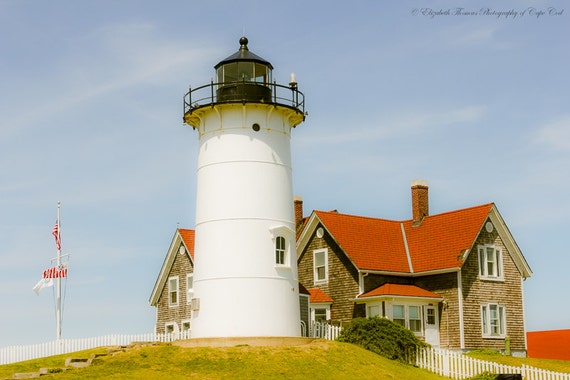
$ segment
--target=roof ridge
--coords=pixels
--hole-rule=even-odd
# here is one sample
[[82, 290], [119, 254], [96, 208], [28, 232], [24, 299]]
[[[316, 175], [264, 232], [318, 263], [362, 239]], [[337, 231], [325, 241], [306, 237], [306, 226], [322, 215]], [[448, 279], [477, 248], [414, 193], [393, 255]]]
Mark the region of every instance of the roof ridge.
[[[337, 211], [333, 211], [313, 210], [317, 213], [322, 213], [334, 215], [339, 215], [358, 218], [378, 220], [382, 221], [398, 223], [404, 223], [413, 221], [413, 219], [402, 219], [404, 220], [389, 219], [377, 217], [361, 215], [342, 213]], [[486, 206], [490, 206], [494, 205], [494, 202], [484, 203], [485, 204], [476, 205], [459, 209], [447, 211], [431, 215], [425, 217], [431, 218], [459, 212], [462, 212], [478, 208], [481, 208]]]

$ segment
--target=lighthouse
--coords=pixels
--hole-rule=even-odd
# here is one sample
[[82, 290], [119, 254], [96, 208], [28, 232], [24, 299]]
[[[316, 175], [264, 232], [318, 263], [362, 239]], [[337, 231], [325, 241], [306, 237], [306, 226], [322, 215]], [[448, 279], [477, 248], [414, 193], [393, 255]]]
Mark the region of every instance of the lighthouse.
[[295, 243], [295, 225], [290, 142], [292, 129], [305, 120], [304, 95], [298, 90], [295, 75], [291, 74], [290, 84], [282, 85], [272, 80], [272, 64], [250, 51], [247, 38], [241, 37], [238, 51], [215, 65], [215, 79], [208, 84], [190, 89], [184, 97], [184, 122], [196, 130], [199, 141], [197, 176], [194, 265], [191, 330], [193, 338], [252, 337], [287, 337], [300, 336], [299, 295]]

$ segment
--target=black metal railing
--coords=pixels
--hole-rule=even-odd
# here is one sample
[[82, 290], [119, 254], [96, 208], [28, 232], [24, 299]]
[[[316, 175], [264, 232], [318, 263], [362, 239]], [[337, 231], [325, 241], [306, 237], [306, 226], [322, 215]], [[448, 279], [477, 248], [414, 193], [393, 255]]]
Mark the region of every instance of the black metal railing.
[[184, 115], [190, 114], [196, 109], [221, 103], [246, 103], [250, 102], [272, 104], [287, 107], [295, 110], [305, 116], [305, 105], [304, 94], [298, 90], [296, 86], [286, 86], [275, 83], [265, 84], [247, 81], [237, 82], [215, 83], [212, 81], [211, 83], [198, 87], [189, 90], [184, 96]]

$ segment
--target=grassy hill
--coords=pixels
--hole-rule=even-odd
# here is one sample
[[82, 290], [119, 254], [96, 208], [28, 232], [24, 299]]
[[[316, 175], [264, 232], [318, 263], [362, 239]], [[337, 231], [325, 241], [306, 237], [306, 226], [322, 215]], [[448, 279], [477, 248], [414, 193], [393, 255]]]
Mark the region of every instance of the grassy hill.
[[[387, 359], [350, 344], [320, 340], [300, 346], [259, 347], [242, 346], [215, 348], [204, 347], [184, 348], [169, 344], [135, 347], [113, 355], [103, 356], [95, 360], [91, 366], [84, 368], [71, 369], [65, 372], [46, 375], [41, 379], [164, 379], [291, 379], [378, 379], [439, 380], [444, 378], [422, 370]], [[107, 353], [106, 347], [86, 351], [0, 366], [0, 379], [12, 378], [13, 373], [37, 371], [42, 367], [49, 368], [63, 367], [66, 358], [86, 358], [95, 353]]]

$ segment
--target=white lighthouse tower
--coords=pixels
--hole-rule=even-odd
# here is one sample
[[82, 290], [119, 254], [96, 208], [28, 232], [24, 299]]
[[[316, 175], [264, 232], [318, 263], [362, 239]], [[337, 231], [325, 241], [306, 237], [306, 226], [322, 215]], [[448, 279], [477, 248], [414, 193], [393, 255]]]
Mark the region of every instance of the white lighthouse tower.
[[220, 337], [283, 337], [300, 336], [299, 295], [295, 246], [295, 226], [290, 145], [291, 130], [304, 120], [304, 95], [298, 91], [293, 73], [289, 85], [285, 86], [272, 81], [272, 64], [249, 51], [247, 38], [241, 37], [239, 51], [215, 65], [216, 81], [190, 90], [184, 97], [184, 121], [198, 131], [199, 143], [195, 238], [195, 259], [191, 324], [193, 338]]

